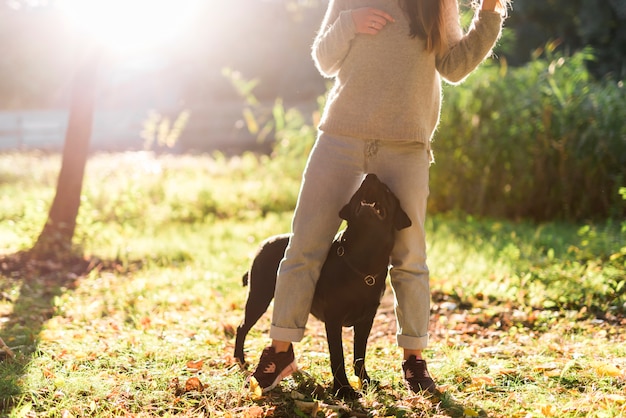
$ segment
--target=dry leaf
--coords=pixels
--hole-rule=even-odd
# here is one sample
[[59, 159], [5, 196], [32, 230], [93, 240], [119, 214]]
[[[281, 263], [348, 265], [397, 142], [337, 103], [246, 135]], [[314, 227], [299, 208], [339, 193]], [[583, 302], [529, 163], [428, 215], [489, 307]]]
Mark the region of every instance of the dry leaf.
[[146, 316], [147, 317], [142, 318], [140, 322], [140, 323], [144, 329], [149, 329], [151, 325], [152, 321], [151, 318]]
[[180, 386], [179, 380], [177, 377], [171, 380], [169, 387], [174, 390], [174, 393], [176, 397], [180, 397], [184, 392], [184, 391]]
[[539, 364], [534, 367], [535, 372], [536, 371], [542, 371], [544, 372], [550, 370], [554, 370], [559, 368], [558, 364], [554, 362], [548, 362], [550, 363]]
[[187, 362], [186, 366], [188, 370], [193, 371], [198, 371], [202, 369], [203, 365], [203, 360], [200, 360], [196, 361], [191, 361]]
[[485, 386], [492, 385], [496, 384], [494, 378], [484, 375], [486, 376], [478, 376], [472, 377], [472, 385], [475, 386]]
[[618, 377], [622, 376], [623, 372], [617, 367], [611, 364], [603, 363], [596, 363], [592, 365], [592, 366], [598, 375], [604, 377]]
[[544, 371], [544, 375], [548, 377], [560, 377], [563, 373], [561, 370], [557, 369], [553, 369], [551, 370], [546, 370]]
[[255, 405], [246, 409], [243, 414], [243, 418], [262, 418], [266, 416], [264, 409], [259, 406]]
[[541, 405], [540, 407], [540, 411], [543, 416], [547, 417], [551, 417], [555, 416], [555, 408], [554, 406], [550, 404], [545, 404], [547, 405]]
[[54, 379], [55, 378], [55, 374], [50, 370], [48, 368], [44, 368], [43, 367], [42, 372], [44, 376], [45, 377], [50, 379]]
[[249, 381], [249, 388], [253, 399], [258, 399], [262, 398], [263, 394], [262, 390], [258, 382], [254, 376], [250, 376]]
[[467, 417], [477, 417], [480, 415], [479, 412], [471, 408], [465, 408], [463, 412], [464, 416]]
[[295, 400], [294, 402], [297, 408], [302, 412], [310, 414], [312, 417], [319, 409], [319, 402], [315, 401], [309, 401]]
[[617, 394], [605, 394], [603, 397], [604, 400], [611, 403], [615, 403], [619, 405], [622, 405], [626, 403], [626, 396]]
[[192, 377], [187, 380], [185, 384], [185, 392], [196, 391], [202, 392], [205, 388], [201, 381], [196, 377]]

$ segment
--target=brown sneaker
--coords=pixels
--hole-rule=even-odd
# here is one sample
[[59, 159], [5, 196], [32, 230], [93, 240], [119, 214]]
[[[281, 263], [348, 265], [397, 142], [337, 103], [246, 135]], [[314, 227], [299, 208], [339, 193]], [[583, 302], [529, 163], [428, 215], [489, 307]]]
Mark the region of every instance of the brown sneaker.
[[436, 394], [436, 386], [433, 380], [430, 376], [428, 372], [425, 360], [417, 359], [415, 355], [411, 355], [407, 360], [403, 361], [402, 368], [403, 368], [405, 383], [410, 390], [415, 393], [426, 392], [430, 394]]
[[284, 352], [276, 352], [273, 346], [266, 347], [263, 351], [257, 367], [253, 375], [264, 393], [269, 391], [276, 387], [279, 382], [284, 378], [290, 375], [298, 369], [295, 359], [292, 345], [290, 345], [288, 351]]

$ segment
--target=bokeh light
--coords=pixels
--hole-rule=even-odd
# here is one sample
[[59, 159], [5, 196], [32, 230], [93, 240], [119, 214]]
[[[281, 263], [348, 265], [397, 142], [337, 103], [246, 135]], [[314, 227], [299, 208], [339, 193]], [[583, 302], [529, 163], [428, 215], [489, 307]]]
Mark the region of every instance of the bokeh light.
[[200, 0], [64, 0], [61, 4], [62, 9], [71, 23], [75, 25], [81, 35], [91, 37], [105, 48], [115, 51], [130, 52], [142, 49], [149, 49], [174, 39], [184, 31], [188, 22], [198, 8]]

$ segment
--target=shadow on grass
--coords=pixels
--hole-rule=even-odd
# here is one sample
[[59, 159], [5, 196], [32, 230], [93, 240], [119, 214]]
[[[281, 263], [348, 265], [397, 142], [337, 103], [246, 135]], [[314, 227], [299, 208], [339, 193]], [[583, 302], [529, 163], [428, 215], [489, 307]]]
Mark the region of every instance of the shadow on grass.
[[77, 288], [80, 280], [93, 271], [118, 269], [121, 264], [116, 261], [104, 261], [96, 258], [88, 259], [76, 254], [68, 254], [48, 259], [36, 258], [29, 251], [25, 251], [0, 257], [0, 336], [6, 344], [5, 348], [0, 347], [0, 415], [8, 413], [23, 396], [22, 379], [32, 358], [37, 352], [40, 335], [47, 321], [56, 314], [56, 298]]
[[379, 416], [408, 417], [423, 416], [445, 416], [453, 418], [460, 418], [468, 416], [487, 417], [488, 413], [477, 405], [462, 404], [446, 392], [431, 396], [425, 396], [418, 394], [408, 394], [394, 385], [373, 388], [360, 400], [344, 402], [333, 397], [328, 390], [316, 382], [314, 378], [307, 373], [298, 372], [291, 375], [297, 387], [284, 391], [272, 391], [261, 402], [271, 405], [273, 417], [316, 416], [317, 411], [324, 411], [329, 414], [333, 413], [339, 416], [364, 417]]

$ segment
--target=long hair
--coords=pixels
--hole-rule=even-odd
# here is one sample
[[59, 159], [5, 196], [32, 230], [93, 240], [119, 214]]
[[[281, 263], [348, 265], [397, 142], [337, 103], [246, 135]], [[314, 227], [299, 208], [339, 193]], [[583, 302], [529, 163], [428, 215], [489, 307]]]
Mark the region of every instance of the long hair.
[[426, 41], [426, 51], [438, 53], [445, 49], [447, 42], [447, 37], [443, 20], [444, 14], [445, 0], [403, 0], [405, 10], [410, 20], [410, 36], [414, 38], [419, 38]]

